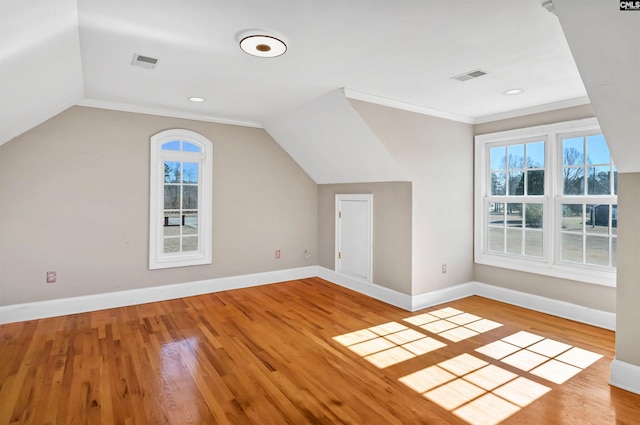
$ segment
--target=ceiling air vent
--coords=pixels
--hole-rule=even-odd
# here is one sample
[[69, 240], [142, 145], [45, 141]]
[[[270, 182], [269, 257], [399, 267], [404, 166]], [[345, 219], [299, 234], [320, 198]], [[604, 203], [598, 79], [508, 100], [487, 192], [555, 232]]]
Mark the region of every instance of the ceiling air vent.
[[132, 60], [131, 65], [143, 68], [149, 69], [153, 69], [157, 63], [158, 59], [145, 56], [135, 53]]
[[477, 70], [470, 71], [450, 78], [463, 82], [464, 81], [465, 81], [480, 77], [489, 73], [485, 71], [480, 69], [475, 69]]

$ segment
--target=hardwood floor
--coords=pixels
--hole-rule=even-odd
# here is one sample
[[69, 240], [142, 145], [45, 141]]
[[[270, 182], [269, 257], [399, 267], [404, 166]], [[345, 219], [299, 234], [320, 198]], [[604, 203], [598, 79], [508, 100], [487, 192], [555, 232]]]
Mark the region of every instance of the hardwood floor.
[[614, 348], [614, 333], [474, 296], [417, 312], [410, 313], [315, 278], [155, 303], [0, 326], [0, 424], [473, 424], [640, 424], [640, 396], [607, 385]]

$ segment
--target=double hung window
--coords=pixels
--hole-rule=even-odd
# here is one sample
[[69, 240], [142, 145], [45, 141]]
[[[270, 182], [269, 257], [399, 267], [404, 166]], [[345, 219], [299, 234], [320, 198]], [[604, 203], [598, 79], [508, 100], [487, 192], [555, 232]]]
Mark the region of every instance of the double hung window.
[[617, 233], [617, 173], [607, 145], [595, 119], [590, 119], [484, 135], [476, 137], [476, 155], [475, 260], [479, 263], [608, 285], [615, 284]]
[[617, 227], [617, 172], [611, 158], [609, 150], [603, 135], [596, 131], [563, 134], [559, 135], [562, 153], [562, 171], [561, 175], [562, 195], [558, 197], [557, 204], [561, 214], [560, 241], [561, 250], [559, 254], [560, 261], [564, 262], [606, 267], [616, 268]]
[[150, 269], [186, 266], [211, 263], [211, 213], [212, 145], [210, 141], [197, 133], [186, 130], [169, 130], [156, 134], [151, 138], [150, 199], [150, 236], [149, 265]]

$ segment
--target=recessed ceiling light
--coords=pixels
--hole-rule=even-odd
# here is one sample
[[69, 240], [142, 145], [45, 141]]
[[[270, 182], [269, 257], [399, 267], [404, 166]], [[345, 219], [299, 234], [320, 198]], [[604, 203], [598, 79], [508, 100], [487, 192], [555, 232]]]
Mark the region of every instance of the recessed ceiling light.
[[513, 89], [507, 90], [502, 93], [505, 95], [515, 95], [523, 93], [524, 91], [525, 90], [521, 89], [517, 88], [519, 89]]
[[276, 57], [285, 53], [287, 49], [286, 44], [281, 40], [275, 37], [267, 35], [260, 35], [257, 34], [244, 37], [240, 42], [240, 46], [242, 50], [251, 55], [259, 57]]
[[204, 98], [200, 97], [190, 97], [187, 99], [193, 102], [204, 102], [205, 100]]

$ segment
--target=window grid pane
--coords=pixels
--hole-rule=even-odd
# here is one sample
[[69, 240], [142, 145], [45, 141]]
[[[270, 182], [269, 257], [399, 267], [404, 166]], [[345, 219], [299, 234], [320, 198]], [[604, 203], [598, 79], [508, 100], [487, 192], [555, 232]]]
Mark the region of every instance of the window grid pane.
[[609, 165], [605, 166], [589, 167], [587, 168], [588, 182], [588, 195], [606, 195], [610, 194], [611, 190], [611, 185], [610, 176], [611, 174]]
[[617, 222], [617, 204], [562, 204], [561, 245], [560, 261], [607, 267], [615, 267], [617, 240], [616, 234]]
[[[185, 252], [198, 251], [198, 196], [199, 164], [195, 162], [164, 161], [164, 220], [162, 224], [163, 228], [163, 250], [164, 254]], [[192, 152], [196, 152], [199, 147], [188, 142], [181, 142], [183, 149], [187, 147]], [[174, 148], [176, 142], [170, 142]]]
[[579, 263], [584, 263], [583, 252], [584, 252], [583, 241], [583, 237], [581, 234], [577, 234], [563, 233], [562, 238], [562, 249], [561, 260], [563, 261]]
[[188, 152], [202, 153], [202, 148], [198, 145], [194, 143], [188, 141], [180, 140], [174, 140], [169, 142], [162, 144], [161, 149], [165, 151]]
[[510, 254], [522, 255], [523, 249], [523, 233], [521, 229], [507, 229], [506, 248], [506, 252]]
[[543, 225], [543, 204], [536, 204], [533, 203], [529, 204], [525, 204], [525, 224], [527, 228], [542, 229]]
[[543, 204], [537, 203], [495, 203], [488, 203], [487, 242], [487, 249], [492, 252], [510, 255], [535, 257], [542, 258], [544, 250], [543, 245]]
[[585, 263], [590, 264], [604, 266], [609, 266], [609, 257], [610, 249], [608, 237], [586, 235], [585, 252]]
[[522, 228], [523, 218], [523, 204], [517, 203], [508, 203], [506, 207], [506, 219], [507, 219], [506, 223], [507, 227], [517, 227]]
[[489, 228], [488, 248], [490, 252], [491, 251], [499, 253], [503, 253], [505, 249], [505, 235], [504, 228]]
[[597, 134], [584, 137], [567, 137], [562, 139], [563, 165], [563, 176], [564, 180], [563, 189], [563, 195], [602, 195], [617, 194], [617, 171], [614, 166], [607, 144], [602, 134]]
[[517, 171], [511, 171], [511, 169], [508, 173], [508, 195], [524, 195], [524, 172], [519, 170]]
[[544, 169], [540, 170], [528, 170], [527, 173], [526, 185], [527, 189], [527, 195], [544, 195]]
[[525, 234], [524, 255], [532, 257], [543, 257], [543, 234], [542, 229], [539, 230], [527, 230]]
[[545, 149], [543, 141], [528, 143], [493, 147], [489, 149], [490, 189], [490, 196], [501, 196], [508, 195], [513, 196], [544, 195], [544, 175], [545, 160], [544, 155]]
[[491, 172], [491, 195], [495, 196], [499, 196], [506, 195], [506, 172]]

